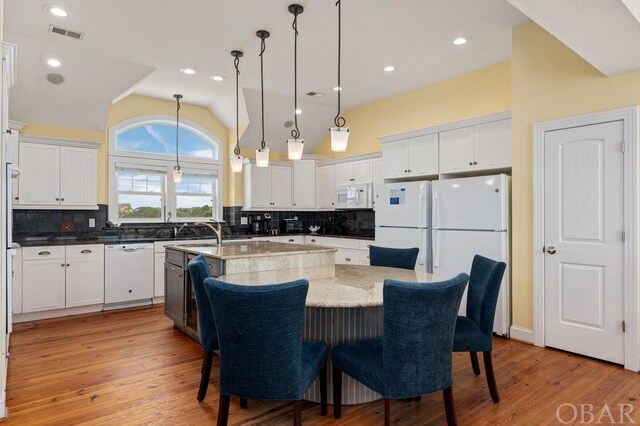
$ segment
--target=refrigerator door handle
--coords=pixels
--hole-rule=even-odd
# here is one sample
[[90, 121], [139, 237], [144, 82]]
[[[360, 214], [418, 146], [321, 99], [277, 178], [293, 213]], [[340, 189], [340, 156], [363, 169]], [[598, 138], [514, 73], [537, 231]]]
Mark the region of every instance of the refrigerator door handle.
[[434, 244], [433, 263], [433, 268], [438, 268], [439, 266], [439, 232], [437, 231], [433, 231]]
[[433, 213], [432, 224], [432, 228], [436, 228], [439, 227], [438, 220], [437, 221], [438, 215], [439, 197], [439, 193], [437, 192], [433, 192]]
[[425, 202], [424, 197], [425, 192], [424, 189], [424, 183], [420, 185], [419, 198], [419, 205], [418, 214], [419, 214], [418, 218], [418, 222], [420, 227], [425, 227], [426, 225], [424, 219], [423, 211]]

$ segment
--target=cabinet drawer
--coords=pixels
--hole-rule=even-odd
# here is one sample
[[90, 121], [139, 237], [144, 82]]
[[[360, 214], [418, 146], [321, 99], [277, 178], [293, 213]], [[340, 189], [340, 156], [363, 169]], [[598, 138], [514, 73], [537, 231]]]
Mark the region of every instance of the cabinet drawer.
[[166, 252], [165, 262], [181, 267], [183, 267], [184, 261], [184, 257], [183, 252], [169, 249]]
[[282, 243], [295, 244], [300, 244], [304, 245], [305, 243], [305, 236], [301, 235], [296, 235], [292, 236], [281, 236], [279, 241]]
[[98, 259], [103, 258], [104, 254], [104, 245], [100, 244], [94, 245], [67, 246], [66, 247], [66, 259], [75, 258], [87, 258], [85, 259], [93, 258]]
[[59, 259], [65, 260], [65, 246], [39, 246], [37, 247], [27, 247], [23, 248], [23, 260], [27, 261], [30, 260]]
[[338, 249], [335, 255], [335, 264], [359, 264], [359, 252], [356, 250], [342, 249]]
[[344, 238], [325, 238], [326, 242], [325, 246], [326, 245], [337, 248], [341, 248], [353, 250], [359, 250], [359, 240]]

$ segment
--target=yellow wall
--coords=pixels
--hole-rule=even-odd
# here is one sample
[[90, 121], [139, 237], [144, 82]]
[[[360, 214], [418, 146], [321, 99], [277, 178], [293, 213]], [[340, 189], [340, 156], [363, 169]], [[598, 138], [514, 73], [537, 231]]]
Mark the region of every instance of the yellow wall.
[[532, 200], [532, 125], [537, 122], [620, 108], [640, 103], [640, 71], [615, 77], [607, 78], [562, 43], [534, 23], [527, 23], [513, 30], [512, 79], [512, 164], [512, 201], [513, 257], [512, 262], [513, 308], [513, 324], [532, 329], [533, 317], [532, 276], [533, 213]]
[[372, 103], [346, 111], [344, 116], [350, 129], [350, 136], [347, 152], [335, 153], [330, 150], [330, 140], [327, 134], [314, 153], [318, 154], [336, 156], [335, 158], [381, 151], [382, 147], [376, 138], [384, 136], [432, 126], [511, 109], [511, 64], [509, 60], [479, 70]]

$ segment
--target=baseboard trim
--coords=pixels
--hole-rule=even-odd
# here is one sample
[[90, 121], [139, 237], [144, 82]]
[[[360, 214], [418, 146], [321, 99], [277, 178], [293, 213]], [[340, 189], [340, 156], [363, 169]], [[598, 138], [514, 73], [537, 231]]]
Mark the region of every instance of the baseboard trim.
[[19, 323], [21, 322], [38, 320], [54, 318], [72, 315], [76, 315], [103, 311], [103, 304], [99, 304], [97, 305], [92, 305], [80, 307], [69, 308], [29, 313], [13, 314], [13, 323]]
[[534, 339], [534, 335], [533, 330], [526, 328], [512, 325], [510, 328], [510, 338], [516, 340], [526, 343], [533, 344]]

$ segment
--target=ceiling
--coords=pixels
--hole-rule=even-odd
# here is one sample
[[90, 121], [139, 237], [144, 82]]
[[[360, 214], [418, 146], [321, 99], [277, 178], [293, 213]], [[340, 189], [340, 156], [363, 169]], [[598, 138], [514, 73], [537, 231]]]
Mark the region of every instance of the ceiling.
[[[245, 52], [240, 64], [240, 79], [247, 111], [241, 108], [240, 123], [251, 122], [242, 140], [245, 148], [256, 148], [260, 143], [259, 40], [254, 34], [259, 28], [270, 31], [265, 54], [265, 125], [268, 144], [273, 151], [284, 151], [289, 130], [284, 127], [284, 121], [293, 119], [293, 44], [292, 15], [286, 11], [292, 0], [188, 0], [101, 0], [4, 0], [5, 40], [18, 44], [18, 84], [12, 88], [10, 110], [12, 119], [104, 131], [112, 102], [132, 93], [172, 100], [172, 93], [184, 94], [183, 102], [206, 106], [229, 128], [235, 127], [235, 97], [233, 59], [228, 53], [235, 48]], [[529, 20], [505, 0], [345, 0], [342, 5], [343, 36], [342, 85], [343, 110], [405, 92], [511, 58], [511, 28]], [[306, 10], [299, 18], [298, 83], [301, 133], [312, 150], [320, 141], [333, 121], [336, 108], [336, 94], [332, 89], [336, 84], [337, 9], [334, 0], [300, 1]], [[58, 71], [67, 78], [64, 84], [55, 86], [45, 81], [45, 74], [50, 71], [42, 61], [45, 55], [55, 55], [64, 63]], [[48, 32], [49, 23], [85, 33], [84, 39], [79, 41]], [[44, 8], [53, 2], [73, 14], [66, 18], [54, 18]], [[457, 35], [470, 35], [473, 41], [462, 47], [453, 47], [450, 42]], [[195, 67], [201, 72], [189, 77], [179, 72], [180, 67]], [[208, 78], [212, 73], [228, 76], [224, 82], [215, 82]], [[323, 98], [312, 98], [304, 94], [310, 91], [325, 93]], [[385, 73], [383, 67], [390, 64], [396, 67], [395, 72]]]

